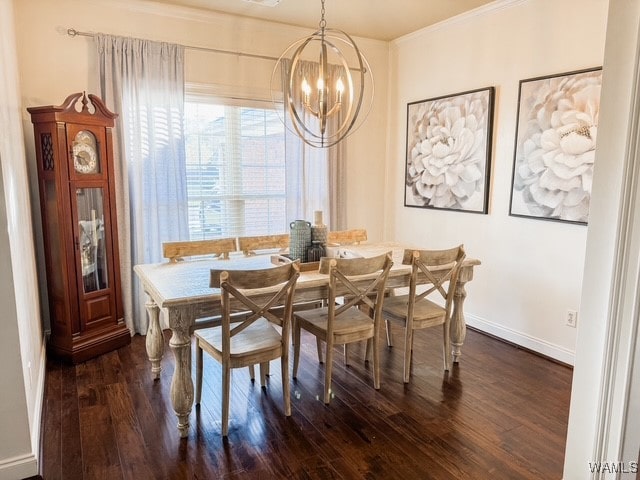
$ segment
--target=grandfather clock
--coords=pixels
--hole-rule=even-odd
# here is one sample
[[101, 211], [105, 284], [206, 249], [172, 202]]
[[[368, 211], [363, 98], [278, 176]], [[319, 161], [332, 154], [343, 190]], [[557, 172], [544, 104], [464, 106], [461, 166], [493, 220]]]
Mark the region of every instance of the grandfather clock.
[[117, 114], [110, 112], [96, 95], [77, 93], [69, 96], [61, 106], [28, 107], [34, 129], [42, 220], [51, 326], [49, 350], [52, 354], [77, 363], [130, 343], [130, 333], [124, 322], [120, 281], [113, 163], [112, 131]]

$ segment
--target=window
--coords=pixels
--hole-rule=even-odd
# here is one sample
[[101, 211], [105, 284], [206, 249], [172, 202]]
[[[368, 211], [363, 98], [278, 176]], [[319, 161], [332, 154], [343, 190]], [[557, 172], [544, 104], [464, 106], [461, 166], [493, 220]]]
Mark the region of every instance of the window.
[[284, 127], [275, 110], [261, 106], [244, 106], [215, 103], [199, 99], [186, 101], [185, 112], [186, 169], [190, 240], [197, 240], [248, 235], [278, 234], [288, 231], [286, 220], [285, 153]]

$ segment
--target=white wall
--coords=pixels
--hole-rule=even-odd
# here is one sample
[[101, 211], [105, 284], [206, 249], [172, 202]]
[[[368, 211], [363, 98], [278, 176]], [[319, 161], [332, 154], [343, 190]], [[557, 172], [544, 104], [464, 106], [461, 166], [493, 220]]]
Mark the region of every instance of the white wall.
[[37, 474], [37, 462], [45, 367], [44, 343], [40, 319], [33, 238], [25, 154], [20, 120], [21, 112], [13, 19], [14, 15], [12, 0], [0, 0], [0, 132], [0, 253], [0, 310], [2, 317], [0, 324], [0, 382], [3, 387], [0, 401], [0, 479], [22, 478]]
[[[467, 285], [468, 296], [465, 306], [467, 323], [570, 364], [574, 361], [576, 329], [564, 325], [567, 308], [579, 310], [587, 227], [583, 226], [509, 216], [509, 207], [519, 80], [602, 65], [608, 0], [603, 0], [512, 0], [499, 2], [394, 41], [391, 48], [390, 83], [394, 88], [390, 109], [390, 133], [386, 206], [386, 237], [437, 249], [463, 242], [469, 256], [479, 258], [483, 264], [476, 269], [475, 280]], [[485, 215], [404, 207], [404, 169], [407, 103], [490, 86], [496, 86], [489, 214]]]

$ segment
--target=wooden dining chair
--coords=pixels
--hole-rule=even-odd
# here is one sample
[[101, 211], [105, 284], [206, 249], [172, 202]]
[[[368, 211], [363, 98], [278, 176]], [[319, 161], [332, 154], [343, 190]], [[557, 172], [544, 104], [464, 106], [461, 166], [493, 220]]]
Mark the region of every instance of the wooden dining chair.
[[331, 245], [357, 245], [363, 242], [367, 242], [367, 231], [364, 229], [350, 229], [352, 230], [333, 231], [329, 231], [327, 238], [327, 243]]
[[[222, 365], [222, 436], [227, 437], [228, 431], [231, 369], [260, 364], [261, 387], [266, 387], [265, 381], [267, 364], [274, 359], [281, 358], [281, 373], [285, 416], [291, 416], [289, 378], [289, 340], [294, 290], [300, 272], [296, 262], [265, 269], [228, 271], [222, 270], [211, 270], [210, 287], [221, 289], [221, 299], [222, 321], [220, 326], [195, 331], [196, 343], [196, 405], [201, 402], [203, 366], [203, 350], [209, 354]], [[243, 320], [237, 321], [231, 316], [234, 310], [250, 312]], [[282, 316], [277, 316], [271, 308], [283, 302]], [[277, 290], [271, 290], [264, 292], [266, 288], [278, 286]], [[257, 290], [262, 290], [259, 296], [251, 296]], [[279, 331], [273, 325], [280, 326]]]
[[[325, 342], [325, 370], [324, 403], [329, 405], [330, 399], [332, 365], [334, 345], [344, 345], [358, 341], [367, 340], [373, 341], [373, 362], [374, 388], [379, 389], [380, 385], [378, 333], [381, 325], [384, 291], [389, 271], [392, 265], [391, 252], [370, 258], [356, 258], [348, 259], [322, 258], [319, 272], [329, 274], [328, 303], [323, 307], [294, 313], [294, 356], [293, 377], [296, 378], [299, 364], [301, 330], [303, 329]], [[336, 297], [349, 294], [344, 304], [336, 304]], [[375, 291], [375, 299], [370, 298]], [[345, 362], [349, 362], [346, 355]]]
[[272, 250], [273, 251], [284, 252], [289, 246], [290, 238], [290, 234], [279, 234], [275, 235], [249, 236], [242, 237], [238, 237], [238, 248], [246, 256], [256, 255], [260, 251]]
[[209, 255], [216, 256], [223, 259], [229, 259], [229, 253], [236, 250], [235, 238], [222, 238], [224, 239], [188, 241], [183, 241], [165, 242], [162, 244], [163, 250], [163, 257], [167, 258], [172, 263], [182, 261], [185, 257]]
[[[392, 296], [386, 299], [383, 308], [384, 317], [387, 328], [387, 344], [391, 347], [390, 322], [400, 323], [405, 328], [404, 373], [404, 384], [409, 382], [413, 346], [413, 336], [415, 330], [436, 326], [443, 325], [443, 345], [444, 367], [446, 371], [450, 370], [451, 364], [451, 353], [449, 332], [453, 301], [456, 286], [460, 267], [465, 257], [463, 245], [454, 248], [442, 250], [404, 250], [403, 264], [412, 266], [409, 288], [409, 294]], [[432, 294], [439, 299], [438, 303], [428, 299]], [[427, 285], [422, 291], [418, 293], [419, 285]]]

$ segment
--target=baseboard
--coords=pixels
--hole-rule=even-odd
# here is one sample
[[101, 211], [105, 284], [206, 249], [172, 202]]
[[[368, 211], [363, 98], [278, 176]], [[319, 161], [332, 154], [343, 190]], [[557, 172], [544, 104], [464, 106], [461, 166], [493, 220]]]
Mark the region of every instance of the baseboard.
[[1, 460], [0, 463], [0, 480], [11, 480], [22, 479], [34, 476], [38, 474], [38, 464], [36, 456], [33, 454], [28, 454], [20, 456]]
[[468, 326], [491, 335], [545, 356], [567, 365], [573, 366], [575, 361], [575, 352], [565, 348], [511, 329], [465, 312], [465, 319]]

